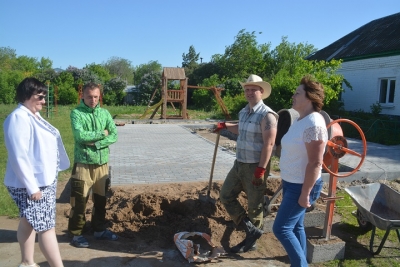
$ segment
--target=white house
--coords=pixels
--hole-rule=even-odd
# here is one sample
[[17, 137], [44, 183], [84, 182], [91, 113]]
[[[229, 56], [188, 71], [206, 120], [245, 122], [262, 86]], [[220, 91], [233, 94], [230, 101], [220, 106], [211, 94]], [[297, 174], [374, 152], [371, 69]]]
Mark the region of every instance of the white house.
[[400, 116], [400, 12], [392, 15], [375, 20], [359, 28], [326, 47], [318, 51], [307, 57], [308, 60], [320, 60], [343, 59], [342, 68], [339, 71], [352, 86], [352, 90], [343, 84], [344, 91], [340, 99], [344, 102], [344, 108], [349, 111], [362, 110], [366, 112], [371, 112], [371, 105], [378, 103], [381, 105], [383, 114]]

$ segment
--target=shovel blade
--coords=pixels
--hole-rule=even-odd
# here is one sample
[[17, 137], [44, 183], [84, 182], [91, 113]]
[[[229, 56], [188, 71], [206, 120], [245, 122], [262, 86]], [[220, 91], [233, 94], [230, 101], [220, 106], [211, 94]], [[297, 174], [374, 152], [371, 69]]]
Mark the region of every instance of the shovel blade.
[[203, 202], [207, 202], [211, 203], [215, 205], [216, 201], [215, 199], [211, 198], [208, 194], [206, 195], [200, 194], [199, 196], [199, 200]]

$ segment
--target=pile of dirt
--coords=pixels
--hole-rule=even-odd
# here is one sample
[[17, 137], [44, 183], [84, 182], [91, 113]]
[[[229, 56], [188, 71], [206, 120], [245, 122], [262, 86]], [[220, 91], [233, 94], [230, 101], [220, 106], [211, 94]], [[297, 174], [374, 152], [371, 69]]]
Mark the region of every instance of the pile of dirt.
[[[211, 201], [206, 200], [208, 184], [203, 182], [192, 183], [163, 184], [145, 185], [126, 187], [115, 187], [111, 189], [107, 204], [107, 218], [111, 229], [123, 237], [135, 240], [135, 250], [139, 251], [154, 248], [170, 248], [173, 243], [173, 237], [175, 233], [185, 231], [190, 232], [194, 231], [208, 233], [216, 245], [232, 246], [244, 239], [244, 230], [236, 231], [237, 228], [218, 199], [218, 195], [222, 185], [220, 182], [213, 182], [210, 192]], [[278, 179], [271, 179], [266, 190], [266, 195], [272, 196], [281, 183]], [[240, 202], [246, 209], [247, 205], [246, 195], [242, 193], [239, 197]]]

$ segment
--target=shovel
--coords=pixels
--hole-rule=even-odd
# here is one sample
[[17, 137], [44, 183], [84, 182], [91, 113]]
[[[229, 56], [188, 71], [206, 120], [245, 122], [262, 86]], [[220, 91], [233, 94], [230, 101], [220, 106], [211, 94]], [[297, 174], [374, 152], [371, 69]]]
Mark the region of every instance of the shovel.
[[208, 202], [215, 204], [216, 200], [212, 199], [210, 196], [210, 191], [211, 191], [213, 175], [216, 158], [217, 153], [218, 149], [219, 142], [220, 136], [220, 131], [218, 131], [217, 134], [214, 151], [212, 163], [210, 175], [208, 188], [207, 190], [207, 194], [206, 196], [200, 195], [199, 198], [201, 201]]

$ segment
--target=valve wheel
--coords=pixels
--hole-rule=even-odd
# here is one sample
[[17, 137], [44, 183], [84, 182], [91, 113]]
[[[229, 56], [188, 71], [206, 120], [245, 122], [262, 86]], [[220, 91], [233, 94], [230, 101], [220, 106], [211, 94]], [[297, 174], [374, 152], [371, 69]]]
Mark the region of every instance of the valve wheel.
[[347, 148], [348, 147], [347, 140], [342, 136], [335, 136], [329, 141], [331, 141], [337, 145], [337, 147], [329, 146], [328, 147], [329, 151], [333, 157], [333, 158], [338, 159], [342, 157], [347, 153], [341, 149], [339, 149], [343, 147]]
[[365, 136], [361, 128], [354, 122], [350, 120], [346, 119], [338, 119], [331, 122], [326, 126], [328, 130], [333, 124], [342, 122], [347, 123], [351, 125], [357, 129], [361, 137], [363, 148], [363, 153], [361, 154], [353, 150], [347, 148], [347, 140], [342, 136], [336, 136], [328, 140], [327, 144], [329, 151], [333, 156], [334, 160], [338, 160], [346, 154], [349, 154], [355, 156], [360, 157], [360, 161], [358, 165], [350, 172], [342, 174], [336, 173], [332, 171], [326, 166], [323, 161], [323, 168], [330, 174], [340, 178], [347, 177], [353, 174], [360, 169], [361, 166], [365, 159], [367, 147], [366, 140]]

